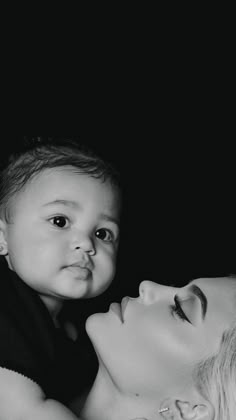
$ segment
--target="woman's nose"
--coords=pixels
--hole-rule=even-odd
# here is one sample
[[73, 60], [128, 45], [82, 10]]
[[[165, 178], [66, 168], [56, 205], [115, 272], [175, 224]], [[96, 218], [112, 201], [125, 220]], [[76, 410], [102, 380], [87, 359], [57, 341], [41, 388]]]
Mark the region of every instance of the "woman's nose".
[[157, 283], [155, 283], [151, 281], [145, 280], [140, 283], [139, 290], [140, 297], [143, 301], [143, 302], [147, 304], [151, 304], [160, 299], [164, 297], [165, 293], [168, 292], [170, 288], [167, 286], [161, 285]]

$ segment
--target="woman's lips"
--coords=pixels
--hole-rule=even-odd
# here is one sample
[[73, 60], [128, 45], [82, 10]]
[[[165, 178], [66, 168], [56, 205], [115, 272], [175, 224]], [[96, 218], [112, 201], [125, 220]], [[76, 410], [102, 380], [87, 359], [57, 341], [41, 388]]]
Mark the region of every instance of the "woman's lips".
[[124, 323], [124, 314], [127, 306], [130, 300], [131, 299], [127, 296], [123, 298], [121, 302], [121, 310], [123, 321]]
[[124, 323], [124, 316], [125, 310], [129, 301], [129, 297], [124, 297], [121, 302], [121, 304], [115, 302], [110, 305], [110, 310], [116, 314], [119, 318], [122, 323]]
[[109, 309], [116, 314], [121, 322], [123, 323], [123, 319], [121, 311], [121, 307], [119, 303], [115, 302], [111, 304]]

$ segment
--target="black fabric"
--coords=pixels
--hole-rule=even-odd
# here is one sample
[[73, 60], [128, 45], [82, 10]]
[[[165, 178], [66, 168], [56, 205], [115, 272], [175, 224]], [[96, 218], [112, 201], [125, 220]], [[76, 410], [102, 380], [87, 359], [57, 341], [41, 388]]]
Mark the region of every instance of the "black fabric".
[[65, 403], [81, 392], [92, 383], [96, 370], [96, 364], [95, 355], [89, 342], [75, 343], [66, 337], [62, 329], [55, 328], [54, 324], [46, 307], [35, 291], [23, 282], [13, 271], [8, 269], [4, 258], [0, 256], [0, 366], [13, 370], [26, 376], [38, 383], [48, 398], [54, 398]]

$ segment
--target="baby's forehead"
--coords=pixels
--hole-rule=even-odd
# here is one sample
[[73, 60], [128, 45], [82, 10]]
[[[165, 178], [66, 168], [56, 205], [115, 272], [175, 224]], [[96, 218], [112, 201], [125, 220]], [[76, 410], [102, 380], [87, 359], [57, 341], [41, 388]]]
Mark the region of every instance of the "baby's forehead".
[[[18, 199], [23, 199], [25, 195], [29, 196], [33, 194], [34, 196], [38, 194], [38, 190], [41, 193], [47, 191], [54, 190], [56, 185], [59, 192], [61, 186], [66, 185], [65, 181], [68, 180], [68, 176], [72, 177], [76, 175], [76, 168], [69, 166], [57, 166], [50, 168], [44, 168], [27, 175], [26, 173], [24, 177], [19, 178], [18, 182], [16, 182], [14, 187], [12, 188], [7, 201], [7, 206], [10, 207], [15, 204]], [[77, 177], [79, 174], [78, 169], [77, 171]]]
[[86, 204], [89, 200], [92, 204], [100, 197], [106, 197], [106, 200], [100, 199], [99, 203], [108, 208], [109, 202], [114, 207], [117, 202], [117, 197], [116, 190], [110, 182], [110, 180], [103, 180], [73, 166], [59, 166], [57, 167], [43, 169], [34, 174], [16, 191], [10, 197], [11, 204], [15, 206], [16, 202], [21, 203], [24, 201], [24, 203], [34, 202], [34, 207], [45, 205], [49, 203], [70, 202], [74, 201], [79, 202], [85, 201]]
[[41, 169], [31, 174], [31, 175], [22, 186], [19, 191], [25, 192], [25, 190], [29, 190], [33, 187], [38, 186], [36, 187], [42, 186], [46, 189], [51, 187], [55, 188], [55, 183], [62, 182], [64, 185], [64, 182], [69, 182], [73, 178], [79, 181], [79, 177], [90, 177], [90, 175], [83, 171], [75, 167], [69, 165], [67, 166], [63, 166], [49, 167]]
[[71, 165], [65, 165], [63, 166], [59, 166], [43, 168], [36, 172], [32, 174], [27, 183], [47, 182], [47, 184], [48, 179], [64, 179], [70, 181], [71, 177], [77, 180], [86, 178], [98, 183], [105, 184], [113, 185], [109, 177], [104, 178], [101, 176], [95, 175], [91, 173], [85, 169], [81, 168]]

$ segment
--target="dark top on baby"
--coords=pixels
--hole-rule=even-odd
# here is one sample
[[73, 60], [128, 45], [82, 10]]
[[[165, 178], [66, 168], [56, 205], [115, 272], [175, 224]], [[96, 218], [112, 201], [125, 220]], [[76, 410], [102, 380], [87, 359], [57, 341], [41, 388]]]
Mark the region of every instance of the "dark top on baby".
[[48, 398], [53, 398], [66, 404], [75, 396], [84, 391], [95, 375], [95, 357], [88, 343], [75, 343], [67, 337], [63, 329], [55, 327], [48, 310], [36, 292], [21, 280], [16, 273], [8, 269], [5, 259], [0, 256], [0, 366], [20, 373], [36, 382], [43, 390]]

